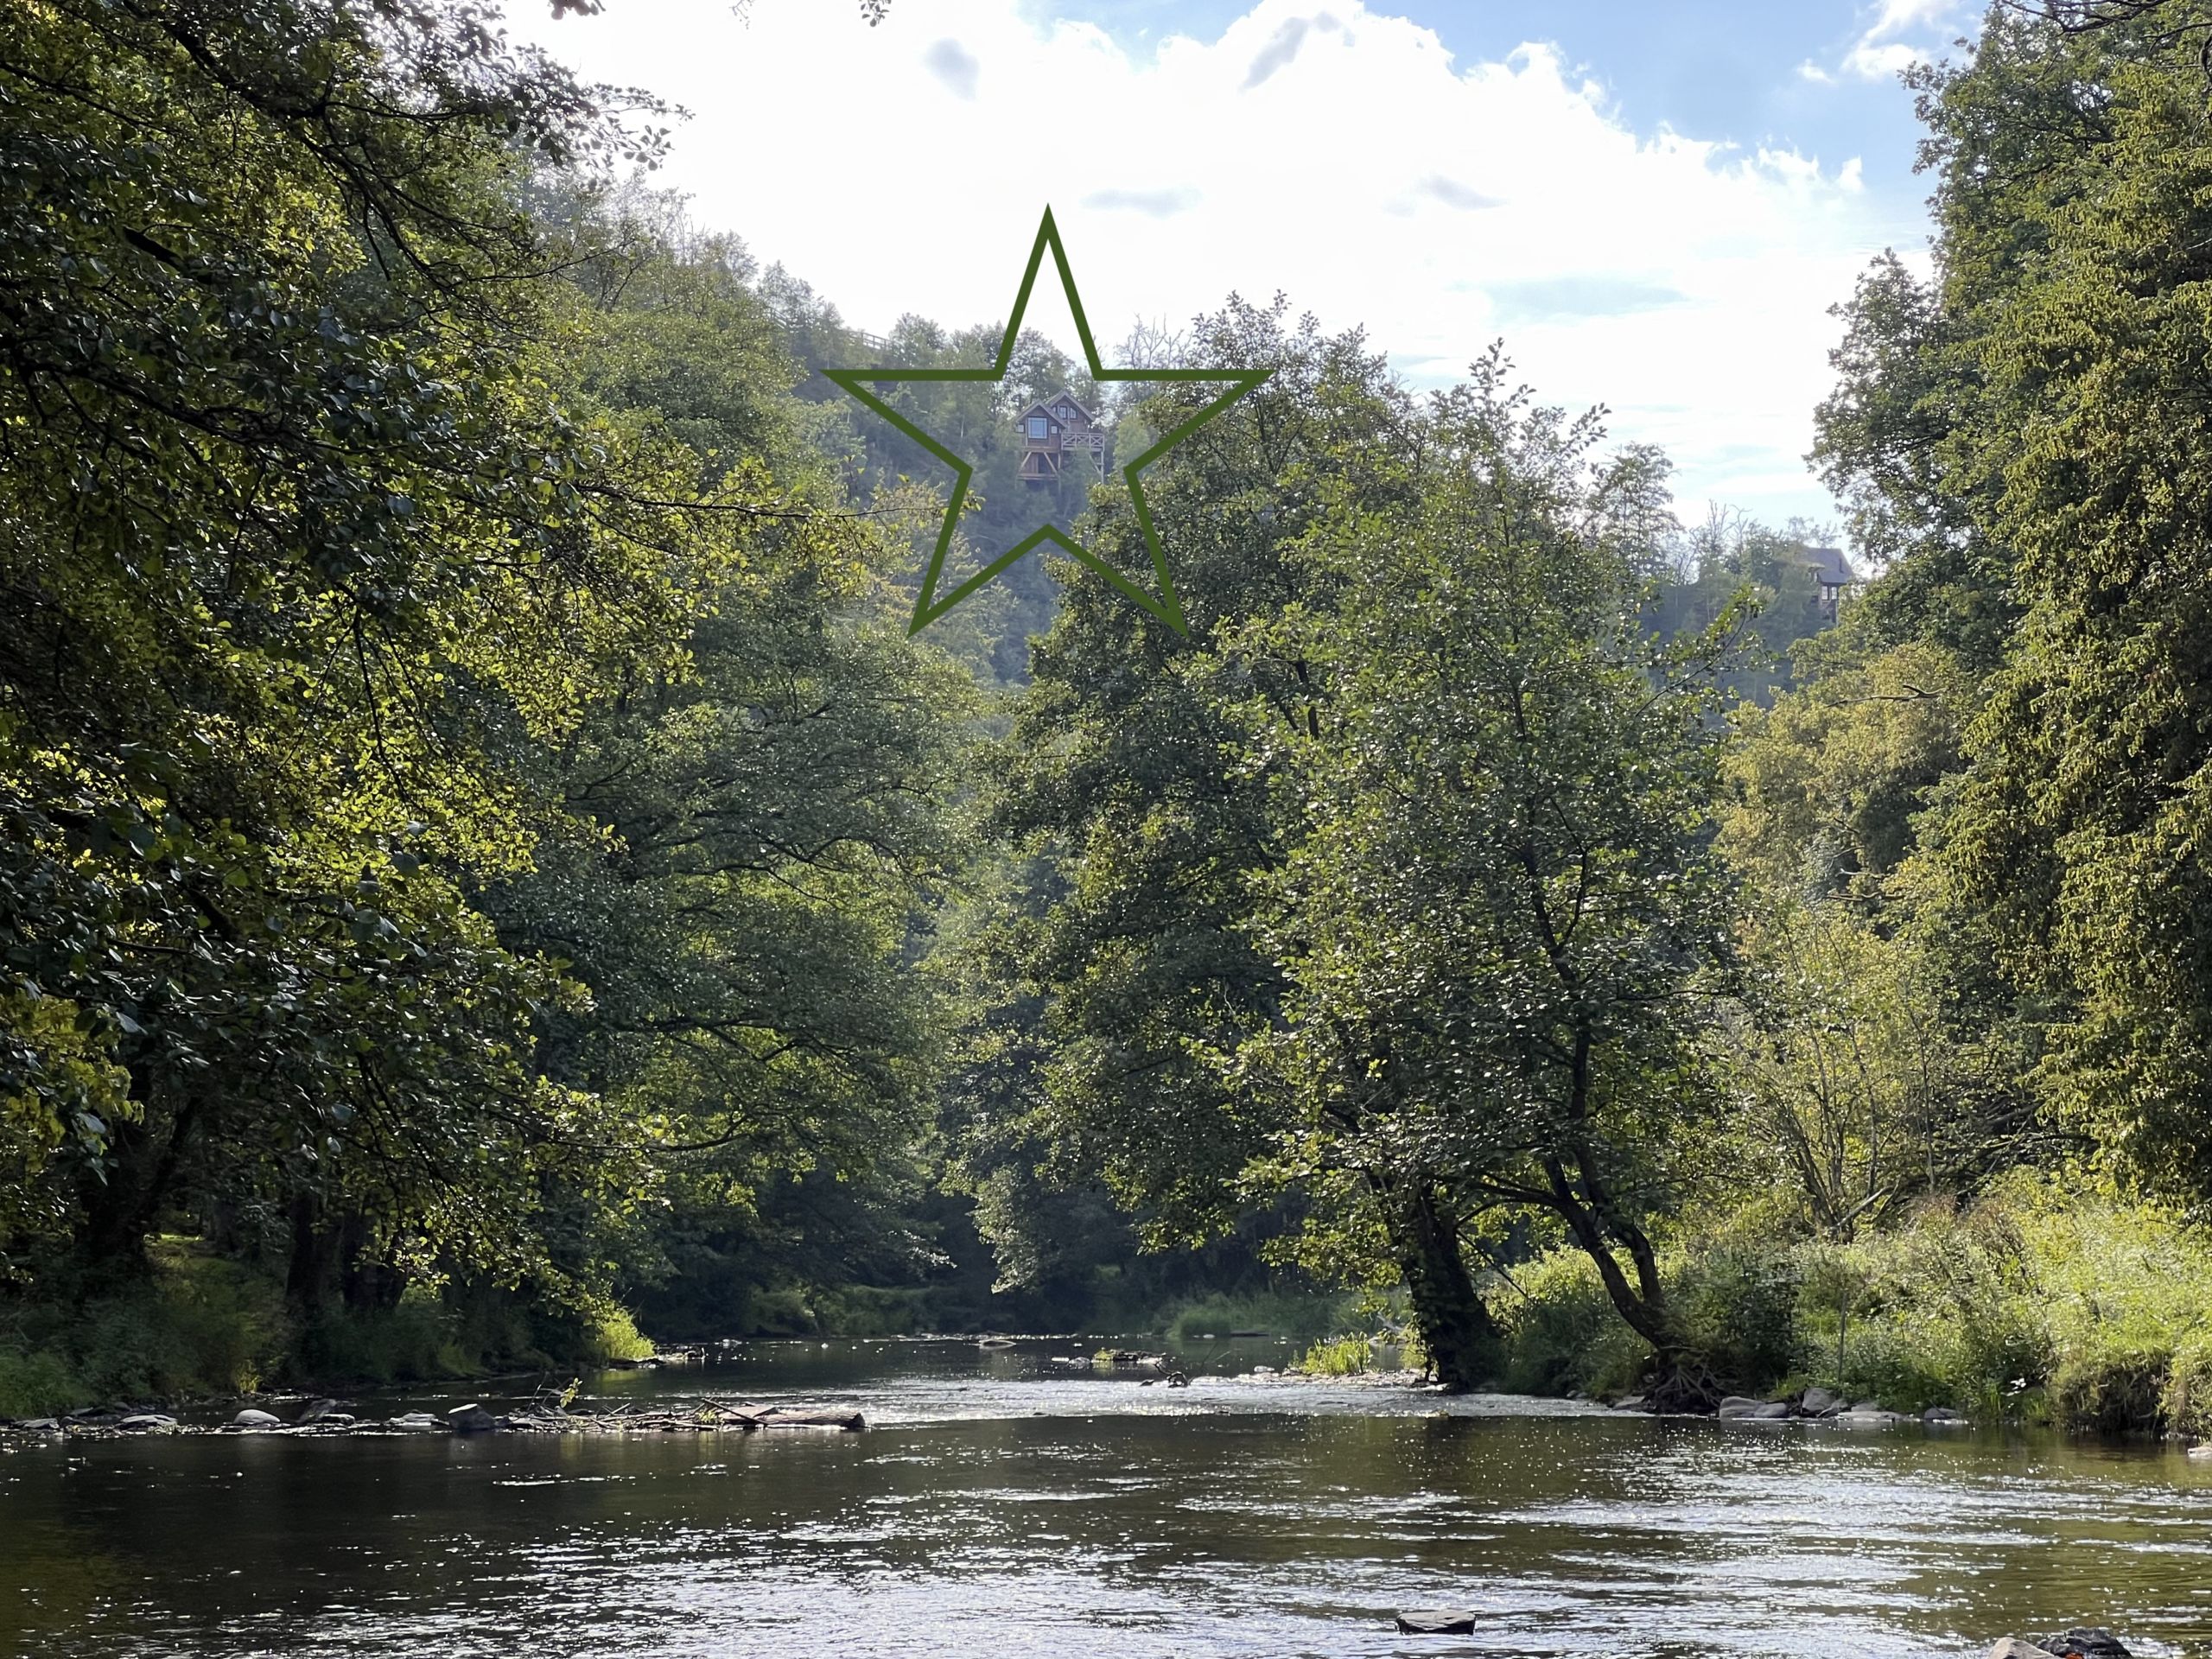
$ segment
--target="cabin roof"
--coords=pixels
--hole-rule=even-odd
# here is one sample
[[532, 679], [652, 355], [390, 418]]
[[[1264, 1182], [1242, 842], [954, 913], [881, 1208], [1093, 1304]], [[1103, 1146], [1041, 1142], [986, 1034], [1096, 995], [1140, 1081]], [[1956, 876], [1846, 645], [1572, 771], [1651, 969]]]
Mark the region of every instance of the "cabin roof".
[[1857, 582], [1859, 578], [1840, 550], [1828, 547], [1803, 546], [1798, 550], [1802, 562], [1813, 569], [1818, 580], [1825, 585], [1847, 585]]
[[1051, 414], [1058, 404], [1065, 403], [1075, 408], [1087, 423], [1096, 424], [1098, 417], [1068, 390], [1064, 388], [1049, 397], [1037, 401], [1020, 411], [1017, 418], [1025, 418], [1032, 413], [1041, 412]]

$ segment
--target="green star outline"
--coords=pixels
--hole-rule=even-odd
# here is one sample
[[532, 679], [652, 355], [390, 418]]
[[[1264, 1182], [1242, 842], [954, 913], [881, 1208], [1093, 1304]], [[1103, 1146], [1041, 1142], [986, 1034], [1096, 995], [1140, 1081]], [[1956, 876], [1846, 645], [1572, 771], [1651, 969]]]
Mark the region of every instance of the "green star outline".
[[[880, 415], [955, 473], [956, 481], [908, 629], [910, 638], [1042, 543], [1049, 540], [1185, 637], [1188, 630], [1141, 483], [1140, 472], [1268, 378], [1273, 370], [1105, 369], [1101, 361], [1052, 211], [1048, 204], [994, 364], [988, 368], [825, 369], [825, 377]], [[936, 597], [937, 587], [972, 478], [974, 467], [865, 387], [864, 383], [901, 382], [946, 383], [1001, 381], [1006, 376], [1022, 320], [1048, 245], [1057, 268], [1093, 382], [1148, 380], [1165, 382], [1230, 382], [1232, 387], [1171, 430], [1122, 469], [1161, 589], [1156, 599], [1049, 522], [969, 578], [942, 600]]]

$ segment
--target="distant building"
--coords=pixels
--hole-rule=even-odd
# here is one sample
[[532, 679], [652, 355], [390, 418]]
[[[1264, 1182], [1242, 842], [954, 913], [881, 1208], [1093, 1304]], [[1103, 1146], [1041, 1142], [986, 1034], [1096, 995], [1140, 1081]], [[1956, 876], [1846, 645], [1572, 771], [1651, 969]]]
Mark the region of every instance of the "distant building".
[[1836, 619], [1842, 593], [1861, 581], [1840, 549], [1807, 546], [1798, 549], [1798, 561], [1812, 571], [1818, 590], [1818, 601], [1822, 618], [1832, 623]]
[[1027, 482], [1043, 485], [1061, 477], [1069, 454], [1085, 454], [1102, 473], [1105, 435], [1095, 414], [1083, 407], [1065, 388], [1052, 397], [1030, 405], [1020, 416], [1023, 445], [1019, 475]]

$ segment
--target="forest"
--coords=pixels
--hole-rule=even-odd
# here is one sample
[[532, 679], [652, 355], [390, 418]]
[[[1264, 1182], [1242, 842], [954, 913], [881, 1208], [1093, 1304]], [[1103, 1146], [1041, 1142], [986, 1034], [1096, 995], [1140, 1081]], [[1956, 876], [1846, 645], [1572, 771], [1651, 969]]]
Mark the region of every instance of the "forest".
[[[1833, 381], [1810, 457], [1845, 522], [1774, 526], [1675, 501], [1667, 458], [1521, 384], [1506, 341], [1473, 342], [1459, 385], [1414, 391], [1376, 340], [1247, 296], [1107, 348], [1116, 364], [1268, 369], [1269, 378], [1145, 474], [1187, 634], [1057, 555], [1033, 555], [918, 634], [906, 629], [947, 472], [822, 372], [988, 363], [1004, 319], [858, 330], [804, 280], [652, 186], [672, 113], [512, 45], [466, 0], [43, 0], [0, 10], [0, 1415], [298, 1384], [571, 1367], [725, 1336], [1270, 1328], [1348, 1370], [1390, 1338], [1443, 1383], [1712, 1407], [1726, 1393], [1800, 1389], [2082, 1427], [2212, 1430], [2212, 94], [2196, 0], [1993, 6], [1971, 50], [1913, 72], [1936, 233], [1931, 272], [1885, 255], [1837, 303]], [[1120, 463], [1214, 394], [1180, 383], [1101, 387], [1041, 334], [1021, 335], [1005, 379], [884, 393], [976, 465], [963, 557], [1053, 518], [1118, 569], [1150, 569]], [[1019, 414], [1065, 390], [1102, 419], [1111, 454], [1025, 483]]]

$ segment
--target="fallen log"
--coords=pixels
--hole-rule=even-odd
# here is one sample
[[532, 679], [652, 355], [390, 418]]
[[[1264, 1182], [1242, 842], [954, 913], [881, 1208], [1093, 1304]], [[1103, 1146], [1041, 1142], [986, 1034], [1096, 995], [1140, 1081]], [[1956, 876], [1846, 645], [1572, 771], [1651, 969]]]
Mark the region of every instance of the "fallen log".
[[772, 1408], [758, 1419], [759, 1426], [764, 1428], [791, 1427], [819, 1427], [853, 1431], [861, 1431], [866, 1427], [863, 1414], [858, 1412], [810, 1411], [789, 1411]]

